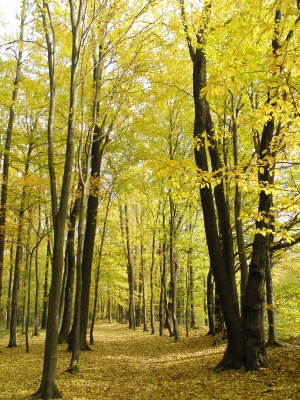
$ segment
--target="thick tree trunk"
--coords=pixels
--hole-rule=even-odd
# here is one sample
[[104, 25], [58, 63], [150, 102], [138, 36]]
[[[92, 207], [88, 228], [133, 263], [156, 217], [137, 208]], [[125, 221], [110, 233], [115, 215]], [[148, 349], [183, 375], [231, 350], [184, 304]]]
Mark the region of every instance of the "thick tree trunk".
[[[258, 182], [261, 187], [258, 210], [259, 217], [256, 223], [256, 228], [257, 232], [254, 237], [252, 257], [249, 269], [249, 274], [243, 307], [243, 326], [246, 343], [247, 363], [246, 370], [254, 370], [268, 366], [268, 360], [265, 348], [264, 313], [265, 297], [265, 277], [267, 268], [269, 268], [271, 262], [270, 258], [271, 228], [271, 223], [273, 216], [270, 212], [273, 200], [272, 193], [268, 189], [274, 182], [274, 165], [269, 161], [272, 157], [271, 144], [273, 136], [275, 133], [275, 120], [272, 111], [269, 114], [269, 120], [265, 123], [261, 137], [259, 152], [259, 160], [266, 160], [263, 166], [259, 165]], [[274, 32], [274, 37], [272, 41], [273, 55], [276, 62], [277, 52], [280, 46], [279, 41], [279, 32], [276, 25]], [[276, 9], [275, 18], [276, 24], [281, 20], [281, 11]], [[270, 105], [272, 99], [269, 91], [267, 100], [267, 104]], [[274, 101], [271, 104], [276, 105]]]
[[[245, 349], [241, 323], [237, 301], [237, 292], [235, 283], [232, 238], [228, 211], [224, 197], [223, 184], [217, 185], [215, 189], [215, 193], [220, 227], [221, 227], [223, 250], [221, 247], [211, 186], [204, 181], [200, 188], [200, 195], [203, 213], [206, 237], [211, 266], [216, 285], [216, 289], [221, 301], [224, 318], [228, 333], [228, 344], [223, 358], [217, 368], [226, 369], [233, 368], [237, 369], [245, 365]], [[208, 170], [208, 163], [206, 153], [206, 142], [203, 134], [206, 132], [210, 143], [209, 151], [213, 168], [215, 171], [219, 165], [219, 160], [217, 156], [217, 149], [214, 144], [212, 134], [212, 124], [207, 101], [200, 93], [206, 85], [205, 31], [207, 21], [203, 20], [203, 26], [196, 35], [197, 44], [196, 48], [193, 47], [187, 26], [184, 5], [184, 1], [181, 0], [183, 23], [187, 39], [188, 47], [193, 65], [193, 92], [195, 111], [194, 130], [195, 150], [195, 159], [200, 175]], [[210, 10], [206, 10], [208, 16]]]
[[[270, 264], [270, 233], [269, 233], [271, 217], [270, 210], [272, 203], [272, 193], [266, 193], [263, 188], [260, 193], [258, 212], [262, 219], [255, 224], [258, 231], [255, 235], [254, 239], [252, 256], [249, 271], [249, 276], [243, 306], [243, 325], [246, 342], [247, 360], [247, 370], [256, 370], [269, 364], [265, 350], [264, 314], [265, 290], [264, 291], [266, 267]], [[260, 149], [260, 158], [263, 159], [266, 155], [270, 155], [270, 144], [273, 136], [274, 126], [274, 120], [273, 118], [265, 124], [262, 135]], [[259, 171], [259, 181], [268, 187], [272, 180], [272, 172], [270, 172], [270, 165], [263, 166], [263, 173]]]

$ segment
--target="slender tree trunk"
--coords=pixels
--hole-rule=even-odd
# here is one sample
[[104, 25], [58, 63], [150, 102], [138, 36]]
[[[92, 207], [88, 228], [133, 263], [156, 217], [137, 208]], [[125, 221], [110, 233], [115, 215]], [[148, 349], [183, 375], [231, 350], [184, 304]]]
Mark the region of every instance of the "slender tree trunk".
[[276, 327], [276, 322], [274, 304], [274, 291], [272, 275], [272, 253], [270, 256], [269, 262], [266, 268], [266, 296], [267, 304], [268, 326], [268, 339], [267, 346], [280, 346], [277, 336]]
[[[65, 301], [66, 295], [66, 288], [68, 276], [68, 261], [67, 250], [65, 253], [64, 262], [64, 266], [62, 282], [62, 286], [60, 298], [59, 307], [58, 329], [59, 333], [60, 332], [62, 325], [63, 318], [64, 314]], [[59, 339], [58, 342], [59, 344]]]
[[[234, 208], [236, 235], [241, 275], [240, 290], [240, 303], [242, 307], [248, 279], [248, 267], [246, 255], [244, 238], [243, 227], [242, 221], [239, 219], [241, 211], [241, 192], [239, 188], [238, 182], [239, 176], [236, 176]], [[238, 164], [238, 128], [236, 120], [236, 117], [238, 117], [238, 108], [235, 112], [235, 99], [233, 94], [232, 96], [231, 106], [232, 118], [231, 116], [232, 122], [233, 146], [234, 161], [234, 165], [237, 166]]]
[[62, 396], [56, 385], [57, 346], [58, 334], [58, 316], [61, 286], [63, 261], [64, 257], [63, 253], [65, 234], [65, 228], [67, 217], [71, 178], [73, 166], [75, 126], [76, 120], [77, 92], [77, 75], [80, 52], [78, 46], [79, 32], [79, 28], [81, 24], [83, 8], [83, 0], [80, 0], [76, 22], [75, 19], [75, 13], [73, 0], [70, 0], [70, 7], [72, 30], [72, 53], [71, 68], [70, 101], [68, 123], [68, 129], [66, 141], [66, 152], [64, 169], [59, 208], [58, 209], [54, 155], [54, 138], [53, 131], [55, 100], [55, 33], [51, 18], [49, 4], [43, 1], [43, 7], [41, 13], [45, 32], [48, 55], [48, 61], [50, 84], [50, 104], [48, 120], [48, 164], [50, 179], [51, 198], [54, 233], [54, 241], [52, 271], [52, 279], [49, 300], [49, 311], [48, 315], [44, 357], [42, 381], [39, 390], [31, 397], [34, 399], [40, 399], [47, 400], [51, 398], [61, 398]]
[[12, 287], [13, 275], [13, 244], [11, 244], [10, 251], [10, 263], [9, 282], [8, 289], [7, 308], [7, 313], [6, 311], [7, 316], [6, 325], [6, 329], [8, 330], [10, 326], [11, 308]]
[[[20, 274], [21, 262], [23, 251], [23, 246], [22, 241], [24, 232], [23, 231], [24, 223], [25, 205], [27, 194], [27, 189], [24, 185], [22, 192], [19, 215], [18, 231], [17, 238], [17, 244], [15, 260], [14, 275], [14, 279], [12, 295], [12, 307], [11, 311], [10, 332], [10, 338], [9, 342], [8, 347], [12, 348], [17, 346], [16, 337], [16, 331], [18, 311], [18, 299], [20, 279]], [[27, 154], [24, 176], [25, 178], [28, 174], [29, 168], [31, 160], [31, 155], [33, 148], [33, 143], [29, 143]], [[25, 314], [23, 317], [25, 318]]]
[[142, 242], [141, 244], [141, 278], [142, 296], [142, 305], [143, 325], [143, 330], [144, 332], [148, 331], [147, 320], [147, 311], [146, 294], [145, 275], [145, 267], [144, 262], [145, 264], [143, 250], [144, 250]]
[[213, 281], [212, 270], [210, 267], [207, 277], [207, 304], [208, 320], [209, 332], [206, 334], [209, 335], [215, 336], [215, 328], [214, 309], [215, 309], [214, 304]]
[[195, 288], [194, 279], [194, 268], [192, 263], [190, 261], [189, 266], [189, 283], [190, 303], [190, 326], [193, 330], [196, 326], [196, 313], [195, 306], [194, 301], [195, 303], [194, 296], [194, 286]]
[[96, 318], [97, 310], [98, 299], [99, 285], [101, 262], [101, 261], [104, 245], [105, 236], [106, 236], [107, 223], [111, 202], [113, 191], [112, 187], [108, 195], [108, 199], [106, 209], [103, 225], [100, 243], [98, 254], [98, 264], [97, 269], [95, 286], [94, 303], [92, 318], [91, 322], [90, 335], [90, 345], [94, 344], [93, 332]]
[[154, 277], [155, 257], [155, 247], [156, 249], [155, 242], [155, 231], [153, 232], [152, 243], [151, 256], [150, 277], [150, 313], [151, 333], [152, 335], [155, 334], [155, 316], [154, 295]]
[[129, 329], [135, 330], [136, 326], [135, 309], [135, 294], [134, 296], [135, 288], [135, 279], [134, 266], [132, 258], [132, 253], [130, 241], [129, 225], [127, 205], [126, 204], [124, 208], [125, 220], [125, 237], [126, 241], [127, 259], [128, 282], [129, 286]]
[[177, 280], [178, 268], [179, 268], [174, 256], [174, 249], [175, 227], [175, 206], [171, 195], [169, 195], [170, 209], [170, 239], [169, 252], [170, 256], [169, 261], [170, 259], [171, 283], [171, 289], [172, 307], [172, 311], [173, 333], [175, 342], [179, 341], [179, 331], [177, 317]]
[[99, 257], [96, 274], [95, 285], [94, 300], [93, 307], [93, 311], [91, 323], [90, 332], [90, 345], [94, 345], [94, 335], [93, 337], [95, 323], [96, 319], [97, 312], [98, 298], [99, 287], [100, 271], [100, 255]]
[[80, 200], [81, 196], [79, 192], [81, 188], [78, 188], [78, 194], [74, 202], [73, 207], [70, 214], [70, 218], [69, 227], [67, 235], [66, 256], [67, 269], [68, 271], [67, 275], [67, 279], [65, 291], [65, 299], [63, 318], [61, 328], [58, 337], [58, 343], [62, 344], [63, 343], [67, 342], [70, 331], [71, 321], [72, 316], [73, 290], [75, 275], [75, 235], [76, 223], [77, 217], [79, 213]]
[[26, 345], [26, 353], [29, 353], [30, 351], [29, 340], [29, 329], [30, 319], [31, 299], [31, 281], [32, 261], [32, 252], [29, 256], [28, 276], [28, 288], [27, 292], [28, 292], [27, 302], [27, 306], [26, 325], [25, 331]]
[[36, 285], [35, 292], [35, 308], [34, 319], [33, 336], [38, 336], [39, 334], [39, 325], [40, 321], [39, 314], [39, 290], [40, 286], [39, 281], [39, 245], [40, 237], [39, 239], [41, 228], [41, 209], [39, 204], [39, 219], [37, 233], [37, 239], [35, 253], [35, 281]]
[[16, 70], [14, 83], [14, 87], [12, 95], [12, 102], [9, 111], [9, 117], [6, 134], [5, 149], [3, 160], [2, 179], [1, 193], [0, 210], [0, 285], [0, 310], [1, 308], [2, 289], [3, 271], [4, 250], [5, 236], [6, 211], [7, 209], [7, 192], [9, 177], [9, 164], [11, 144], [15, 117], [15, 107], [18, 96], [19, 88], [19, 84], [21, 80], [21, 68], [23, 61], [24, 30], [27, 4], [27, 0], [22, 0], [19, 38], [18, 47], [19, 48], [16, 60]]
[[49, 266], [49, 262], [51, 262], [51, 258], [50, 239], [48, 235], [47, 246], [46, 263], [45, 267], [44, 282], [44, 290], [43, 309], [42, 325], [41, 327], [42, 329], [46, 329], [47, 324], [48, 310], [49, 297], [48, 286], [48, 280]]
[[165, 308], [164, 300], [165, 296], [165, 265], [164, 260], [161, 260], [160, 265], [161, 280], [160, 291], [159, 313], [159, 333], [162, 337], [165, 324], [166, 315]]

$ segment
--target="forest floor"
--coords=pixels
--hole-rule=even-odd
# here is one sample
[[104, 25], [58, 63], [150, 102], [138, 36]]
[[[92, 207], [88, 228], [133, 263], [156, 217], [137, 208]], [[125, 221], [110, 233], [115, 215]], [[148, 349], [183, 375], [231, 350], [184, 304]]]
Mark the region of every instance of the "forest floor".
[[[192, 330], [188, 338], [181, 332], [180, 341], [176, 343], [168, 336], [151, 335], [139, 328], [135, 331], [128, 330], [127, 325], [114, 324], [110, 325], [101, 323], [95, 327], [93, 351], [81, 353], [79, 373], [72, 375], [66, 372], [70, 362], [70, 356], [65, 345], [58, 345], [57, 385], [66, 400], [148, 400], [152, 399], [193, 400], [221, 400], [300, 399], [300, 341], [295, 340], [283, 343], [283, 347], [268, 348], [269, 368], [256, 372], [246, 373], [242, 370], [217, 373], [212, 370], [220, 360], [225, 349], [225, 344], [212, 345], [216, 338], [205, 336], [207, 330], [203, 328]], [[18, 348], [8, 349], [8, 334], [2, 330], [0, 338], [0, 400], [22, 400], [29, 399], [31, 394], [37, 390], [41, 379], [45, 332], [41, 332], [40, 336], [30, 338], [30, 353], [25, 354], [25, 338], [21, 333], [18, 337]]]

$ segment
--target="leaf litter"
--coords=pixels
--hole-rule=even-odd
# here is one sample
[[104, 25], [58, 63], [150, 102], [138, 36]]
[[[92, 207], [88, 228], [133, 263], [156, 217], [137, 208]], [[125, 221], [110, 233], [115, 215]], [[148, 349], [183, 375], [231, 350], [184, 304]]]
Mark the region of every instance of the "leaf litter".
[[[207, 328], [192, 329], [188, 338], [181, 334], [180, 341], [176, 343], [168, 336], [151, 335], [139, 328], [135, 331], [129, 330], [126, 325], [99, 323], [95, 328], [94, 336], [95, 342], [91, 352], [82, 352], [79, 361], [80, 373], [73, 375], [66, 372], [70, 362], [70, 355], [66, 350], [66, 345], [58, 345], [57, 385], [65, 400], [149, 400], [153, 399], [192, 400], [251, 400], [270, 399], [289, 400], [300, 399], [300, 342], [286, 342], [282, 347], [267, 348], [270, 365], [268, 369], [247, 373], [243, 370], [214, 373], [214, 368], [221, 359], [226, 347], [223, 343], [213, 347], [214, 338], [206, 336]], [[13, 349], [7, 348], [8, 336], [4, 335], [0, 340], [0, 400], [26, 400], [38, 389], [42, 373], [45, 332], [41, 331], [40, 336], [30, 339], [30, 353], [25, 354], [25, 338], [21, 333], [18, 337], [18, 347]]]

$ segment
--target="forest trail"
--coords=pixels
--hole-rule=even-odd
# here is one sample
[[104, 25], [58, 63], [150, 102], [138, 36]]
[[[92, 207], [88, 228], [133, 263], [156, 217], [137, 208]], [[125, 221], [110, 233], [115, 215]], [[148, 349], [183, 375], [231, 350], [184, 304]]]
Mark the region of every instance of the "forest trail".
[[[192, 330], [188, 339], [182, 328], [180, 341], [176, 343], [168, 336], [151, 335], [139, 328], [135, 332], [128, 329], [126, 325], [115, 324], [111, 325], [101, 323], [95, 327], [93, 351], [81, 353], [80, 372], [76, 375], [71, 375], [65, 372], [71, 360], [65, 345], [58, 345], [58, 356], [57, 383], [66, 400], [146, 400], [150, 399], [209, 400], [244, 400], [277, 399], [288, 400], [300, 399], [300, 344], [290, 343], [278, 348], [268, 349], [270, 368], [262, 371], [244, 374], [244, 371], [229, 371], [217, 374], [212, 370], [221, 358], [226, 345], [212, 346], [214, 339], [205, 335], [206, 330], [201, 328]], [[25, 354], [25, 336], [18, 335], [19, 348], [7, 349], [8, 337], [2, 330], [0, 341], [0, 400], [22, 400], [29, 399], [31, 394], [38, 389], [42, 371], [44, 341], [45, 333], [30, 340], [30, 354]]]

